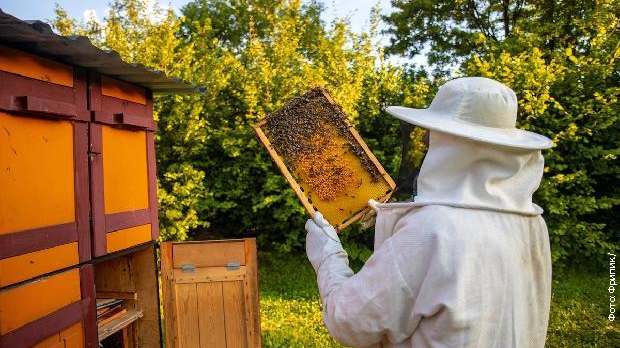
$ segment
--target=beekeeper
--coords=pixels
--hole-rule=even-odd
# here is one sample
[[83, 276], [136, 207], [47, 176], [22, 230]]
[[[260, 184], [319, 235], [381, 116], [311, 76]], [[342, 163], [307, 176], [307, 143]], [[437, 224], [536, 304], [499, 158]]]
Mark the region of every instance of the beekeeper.
[[356, 275], [348, 266], [348, 258], [333, 227], [317, 212], [306, 224], [307, 235], [306, 248], [309, 259], [317, 274], [325, 325], [332, 336], [343, 345], [362, 347], [494, 347], [503, 348], [544, 347], [551, 295], [551, 263], [548, 233], [541, 208], [532, 202], [532, 196], [540, 184], [544, 166], [541, 150], [552, 147], [552, 142], [544, 136], [516, 128], [517, 100], [515, 93], [505, 85], [487, 78], [473, 77], [450, 80], [441, 87], [428, 109], [413, 109], [397, 106], [388, 107], [386, 111], [399, 119], [427, 129], [430, 133], [429, 147], [417, 180], [417, 194], [412, 202], [384, 204], [370, 203], [377, 212], [375, 230], [375, 252]]

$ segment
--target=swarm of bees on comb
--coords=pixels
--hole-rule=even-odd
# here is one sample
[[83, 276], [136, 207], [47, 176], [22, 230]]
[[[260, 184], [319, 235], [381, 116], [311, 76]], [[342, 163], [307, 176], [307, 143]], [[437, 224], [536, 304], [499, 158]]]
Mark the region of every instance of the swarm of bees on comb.
[[394, 184], [354, 130], [340, 106], [334, 103], [326, 89], [318, 87], [310, 90], [303, 95], [289, 101], [280, 109], [270, 114], [254, 128], [276, 162], [298, 194], [304, 205], [309, 212], [316, 210], [321, 211], [327, 220], [336, 226], [343, 228], [361, 216], [368, 198], [386, 200], [394, 188]]

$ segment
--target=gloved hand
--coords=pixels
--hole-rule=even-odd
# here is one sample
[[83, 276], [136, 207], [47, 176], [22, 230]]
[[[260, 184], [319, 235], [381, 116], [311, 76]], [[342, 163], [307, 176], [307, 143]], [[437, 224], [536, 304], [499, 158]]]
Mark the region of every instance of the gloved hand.
[[372, 209], [365, 214], [364, 215], [361, 220], [362, 226], [362, 228], [366, 229], [370, 228], [374, 226], [376, 221], [376, 215], [378, 211], [378, 207], [376, 206], [380, 203], [374, 199], [370, 199], [368, 202], [368, 206]]
[[313, 219], [309, 219], [306, 223], [305, 228], [307, 232], [306, 239], [306, 250], [308, 258], [313, 267], [317, 273], [323, 262], [330, 256], [344, 251], [336, 232], [335, 228], [326, 220], [321, 213], [315, 212], [313, 215]]

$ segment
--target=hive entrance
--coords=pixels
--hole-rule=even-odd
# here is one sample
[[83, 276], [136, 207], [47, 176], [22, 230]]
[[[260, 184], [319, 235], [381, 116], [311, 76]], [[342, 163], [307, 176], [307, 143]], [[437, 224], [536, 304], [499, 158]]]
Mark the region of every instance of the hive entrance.
[[254, 128], [272, 157], [296, 192], [305, 208], [311, 213], [315, 210], [319, 210], [331, 224], [341, 229], [362, 216], [367, 206], [368, 199], [387, 200], [395, 186], [393, 180], [388, 176], [348, 121], [339, 105], [335, 104], [325, 89], [315, 87], [302, 96], [289, 101], [280, 109], [270, 114]]

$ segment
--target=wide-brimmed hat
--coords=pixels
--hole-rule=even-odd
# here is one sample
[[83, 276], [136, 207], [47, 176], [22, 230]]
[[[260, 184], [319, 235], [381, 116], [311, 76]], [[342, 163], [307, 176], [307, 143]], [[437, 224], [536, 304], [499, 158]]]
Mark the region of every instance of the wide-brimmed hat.
[[549, 149], [552, 145], [552, 141], [543, 135], [516, 128], [516, 121], [518, 105], [516, 95], [513, 90], [498, 81], [481, 77], [466, 77], [452, 80], [441, 86], [431, 104], [427, 109], [415, 109], [399, 106], [390, 106], [385, 109], [388, 113], [403, 121], [428, 129], [451, 134], [487, 143], [519, 148], [534, 149]]

